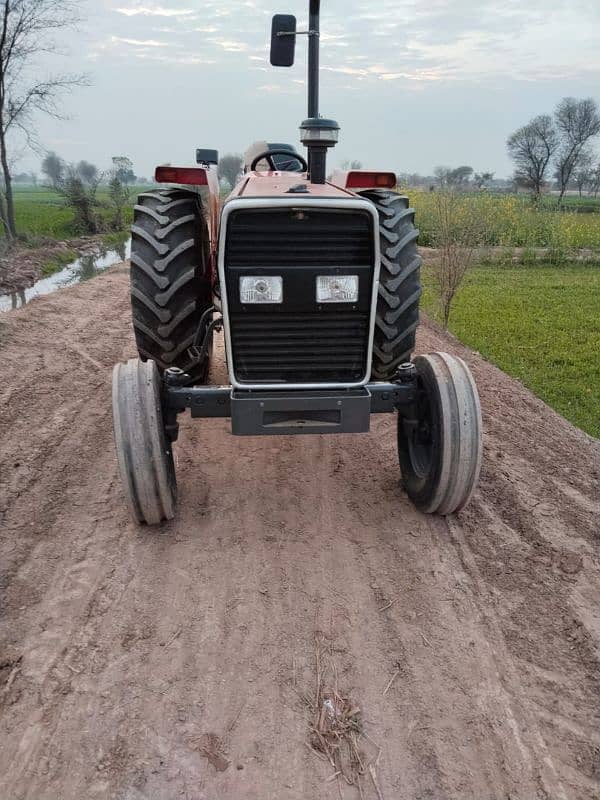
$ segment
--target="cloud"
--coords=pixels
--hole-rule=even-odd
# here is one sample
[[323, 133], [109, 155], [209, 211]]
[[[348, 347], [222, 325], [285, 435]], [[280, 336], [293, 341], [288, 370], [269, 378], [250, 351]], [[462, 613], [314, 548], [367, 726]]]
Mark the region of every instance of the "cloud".
[[133, 7], [123, 7], [114, 9], [116, 12], [128, 17], [139, 16], [177, 17], [189, 15], [196, 13], [194, 9], [174, 9], [157, 6], [137, 6]]
[[233, 52], [245, 52], [249, 50], [249, 46], [246, 42], [226, 39], [218, 39], [212, 38], [208, 40], [209, 42], [216, 45], [226, 51]]
[[112, 36], [110, 40], [112, 44], [124, 44], [141, 47], [167, 47], [171, 46], [171, 42], [162, 42], [154, 40], [141, 40], [122, 37]]

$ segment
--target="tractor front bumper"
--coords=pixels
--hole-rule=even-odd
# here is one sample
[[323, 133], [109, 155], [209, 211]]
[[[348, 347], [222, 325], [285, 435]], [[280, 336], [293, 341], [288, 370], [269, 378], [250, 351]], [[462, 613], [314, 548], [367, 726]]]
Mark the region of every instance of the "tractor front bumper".
[[193, 418], [231, 418], [233, 435], [288, 435], [369, 432], [370, 415], [376, 413], [390, 413], [403, 409], [413, 409], [416, 398], [416, 381], [413, 369], [407, 371], [398, 382], [374, 382], [358, 389], [285, 391], [241, 391], [230, 386], [179, 387], [165, 383], [163, 389], [163, 412], [169, 437], [173, 440], [177, 434], [177, 415], [189, 409]]

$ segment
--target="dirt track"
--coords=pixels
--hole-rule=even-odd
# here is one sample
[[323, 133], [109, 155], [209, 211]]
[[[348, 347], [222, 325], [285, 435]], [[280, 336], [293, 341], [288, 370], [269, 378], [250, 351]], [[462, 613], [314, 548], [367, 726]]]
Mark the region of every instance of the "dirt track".
[[1, 489], [0, 790], [1, 800], [172, 800], [312, 800], [360, 797], [357, 790], [330, 779], [334, 770], [308, 749], [311, 713], [300, 695], [315, 694], [315, 638], [330, 648], [340, 689], [361, 708], [369, 759], [382, 747], [378, 763], [363, 779], [364, 798], [410, 800], [586, 800], [600, 797], [600, 620], [599, 499], [600, 444], [579, 432], [495, 368], [425, 324], [420, 333], [419, 350], [446, 349], [464, 356], [473, 367], [482, 395], [486, 427], [486, 460], [480, 488], [469, 510], [447, 521], [417, 514], [399, 488], [393, 418], [378, 417], [368, 436], [233, 439], [226, 421], [184, 421], [177, 451], [180, 500], [178, 519], [160, 531], [136, 528], [129, 520], [117, 478], [111, 438], [109, 387], [112, 363], [133, 354], [125, 270], [121, 267], [78, 287], [42, 299], [0, 318]]

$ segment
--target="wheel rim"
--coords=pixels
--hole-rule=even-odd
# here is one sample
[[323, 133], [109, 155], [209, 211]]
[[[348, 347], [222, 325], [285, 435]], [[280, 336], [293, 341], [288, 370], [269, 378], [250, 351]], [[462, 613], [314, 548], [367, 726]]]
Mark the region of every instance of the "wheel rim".
[[434, 439], [432, 429], [431, 407], [428, 395], [421, 387], [419, 393], [419, 398], [417, 406], [419, 410], [417, 421], [409, 426], [407, 433], [408, 452], [414, 474], [420, 479], [426, 479], [432, 470], [434, 455]]

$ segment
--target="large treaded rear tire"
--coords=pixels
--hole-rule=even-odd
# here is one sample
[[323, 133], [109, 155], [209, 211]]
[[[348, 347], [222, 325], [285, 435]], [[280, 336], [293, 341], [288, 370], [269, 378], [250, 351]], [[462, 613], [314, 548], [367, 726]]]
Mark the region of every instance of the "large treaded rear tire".
[[212, 305], [212, 290], [210, 278], [209, 238], [200, 198], [196, 193], [181, 189], [154, 189], [140, 195], [134, 209], [134, 220], [132, 228], [131, 275], [131, 294], [134, 331], [140, 358], [154, 360], [161, 372], [169, 367], [176, 366], [187, 372], [195, 383], [205, 382], [208, 370], [208, 358], [202, 365], [194, 365], [187, 354], [203, 314]]
[[415, 211], [409, 205], [408, 198], [388, 190], [370, 190], [360, 193], [374, 204], [378, 212], [381, 255], [380, 285], [377, 306], [373, 352], [372, 375], [373, 380], [388, 380], [394, 377], [400, 364], [409, 361], [415, 346], [415, 338], [419, 320], [419, 300], [422, 292], [420, 282], [420, 269], [422, 260], [417, 251], [417, 239], [420, 233], [414, 224]]

